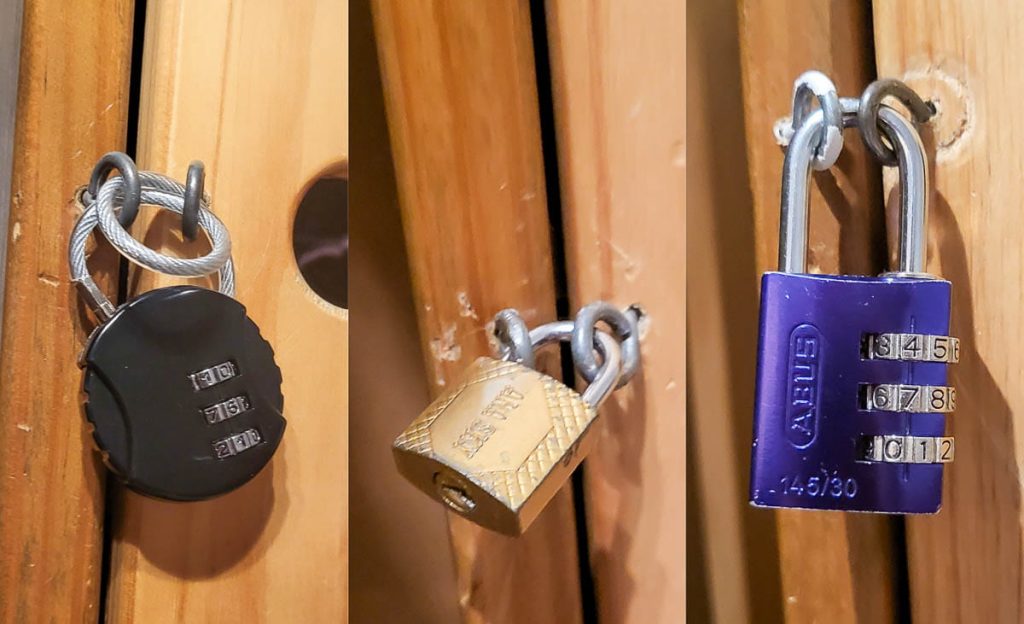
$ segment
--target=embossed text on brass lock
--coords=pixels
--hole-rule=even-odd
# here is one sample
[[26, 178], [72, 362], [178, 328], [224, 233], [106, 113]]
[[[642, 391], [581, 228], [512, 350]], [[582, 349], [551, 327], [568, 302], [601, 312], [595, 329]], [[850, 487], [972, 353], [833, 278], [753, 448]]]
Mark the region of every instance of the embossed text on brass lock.
[[[594, 445], [597, 409], [621, 379], [624, 351], [609, 333], [597, 330], [590, 339], [602, 360], [596, 378], [581, 395], [561, 382], [513, 359], [513, 353], [523, 353], [523, 348], [510, 348], [507, 361], [484, 357], [475, 360], [454, 389], [438, 398], [394, 441], [394, 454], [399, 471], [413, 484], [455, 512], [487, 528], [511, 535], [523, 533]], [[531, 351], [553, 341], [569, 341], [574, 335], [576, 322], [564, 321], [540, 326], [527, 334], [528, 342], [521, 340]], [[616, 310], [626, 320], [619, 326], [635, 333], [635, 322]]]

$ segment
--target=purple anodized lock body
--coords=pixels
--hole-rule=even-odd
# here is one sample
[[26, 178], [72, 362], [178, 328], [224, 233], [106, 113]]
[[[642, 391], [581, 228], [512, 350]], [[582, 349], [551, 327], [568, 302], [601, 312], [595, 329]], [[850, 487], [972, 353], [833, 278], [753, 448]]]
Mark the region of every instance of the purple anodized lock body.
[[899, 513], [935, 513], [941, 505], [943, 463], [893, 463], [864, 461], [866, 440], [881, 435], [941, 437], [945, 434], [945, 413], [915, 413], [864, 409], [864, 384], [912, 384], [922, 386], [946, 386], [946, 364], [941, 362], [914, 362], [867, 358], [864, 347], [866, 335], [897, 334], [944, 336], [948, 334], [951, 287], [948, 281], [933, 279], [812, 275], [771, 272], [763, 276], [750, 495], [751, 503], [761, 506]]
[[812, 72], [798, 79], [793, 110], [800, 111], [801, 81], [813, 82], [823, 106], [808, 115], [791, 136], [784, 166], [778, 271], [763, 275], [749, 501], [757, 506], [890, 513], [935, 513], [940, 509], [944, 465], [953, 459], [953, 439], [944, 436], [947, 414], [955, 409], [955, 390], [947, 385], [947, 365], [959, 360], [959, 341], [949, 336], [951, 283], [924, 273], [925, 258], [927, 166], [921, 142], [911, 122], [884, 104], [878, 109], [877, 124], [898, 156], [901, 194], [898, 271], [877, 277], [808, 274], [806, 256], [810, 167], [828, 168], [838, 156], [838, 149], [824, 150], [829, 125], [825, 110], [841, 110], [843, 127], [860, 124], [858, 100], [839, 99], [825, 76]]

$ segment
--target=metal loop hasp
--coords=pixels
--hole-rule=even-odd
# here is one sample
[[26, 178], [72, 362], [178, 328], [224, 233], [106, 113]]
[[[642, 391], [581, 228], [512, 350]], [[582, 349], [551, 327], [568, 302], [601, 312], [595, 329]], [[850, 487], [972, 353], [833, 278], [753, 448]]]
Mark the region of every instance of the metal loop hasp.
[[[100, 164], [107, 168], [112, 161], [126, 176], [116, 176], [106, 180], [96, 191], [83, 199], [87, 202], [71, 233], [69, 244], [69, 259], [72, 280], [101, 322], [110, 319], [116, 308], [98, 287], [89, 273], [86, 258], [86, 243], [93, 230], [99, 227], [104, 236], [119, 253], [142, 267], [165, 274], [186, 277], [198, 277], [218, 273], [218, 290], [225, 295], [234, 296], [235, 282], [229, 233], [224, 225], [208, 208], [208, 201], [202, 193], [202, 180], [194, 181], [190, 190], [170, 178], [151, 172], [138, 172], [133, 162], [124, 154], [112, 153], [101, 159]], [[186, 203], [200, 197], [196, 215], [197, 224], [210, 239], [212, 250], [205, 256], [193, 259], [178, 258], [157, 252], [138, 242], [122, 225], [122, 217], [134, 190], [131, 186], [139, 183], [139, 204], [151, 205], [180, 214], [186, 211]], [[102, 170], [98, 164], [93, 177]]]
[[[604, 302], [596, 302], [581, 309], [574, 321], [558, 321], [545, 324], [529, 330], [515, 309], [504, 309], [496, 315], [494, 332], [499, 344], [499, 355], [504, 359], [518, 362], [532, 368], [535, 364], [534, 351], [552, 342], [569, 342], [572, 348], [575, 369], [589, 384], [583, 398], [591, 397], [597, 405], [604, 400], [612, 390], [622, 387], [638, 371], [640, 358], [637, 324], [638, 312], [634, 306], [623, 312]], [[610, 326], [611, 333], [596, 328], [602, 320]], [[594, 365], [592, 374], [584, 371], [582, 363]], [[609, 343], [614, 344], [614, 354], [608, 349]]]
[[843, 148], [843, 113], [839, 97], [835, 85], [826, 75], [819, 71], [812, 70], [804, 73], [794, 82], [793, 95], [792, 130], [794, 134], [810, 113], [812, 101], [817, 98], [824, 121], [815, 140], [812, 165], [817, 170], [826, 170], [835, 164]]

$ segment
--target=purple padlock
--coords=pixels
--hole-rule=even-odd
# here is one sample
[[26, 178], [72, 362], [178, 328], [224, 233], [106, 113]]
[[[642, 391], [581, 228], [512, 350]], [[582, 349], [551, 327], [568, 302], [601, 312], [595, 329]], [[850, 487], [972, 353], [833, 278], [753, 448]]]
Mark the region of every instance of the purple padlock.
[[[784, 166], [779, 272], [767, 272], [762, 279], [759, 347], [749, 501], [755, 506], [892, 513], [936, 513], [941, 505], [943, 465], [953, 459], [954, 439], [944, 436], [946, 414], [955, 408], [955, 390], [946, 385], [946, 366], [959, 360], [959, 341], [949, 336], [951, 283], [923, 272], [925, 257], [927, 167], [922, 145], [913, 125], [893, 109], [883, 105], [878, 112], [880, 127], [897, 153], [901, 184], [899, 269], [877, 277], [806, 274], [809, 178], [816, 147], [827, 123], [821, 109], [809, 114], [790, 139]], [[856, 126], [858, 100], [842, 99], [843, 125]]]

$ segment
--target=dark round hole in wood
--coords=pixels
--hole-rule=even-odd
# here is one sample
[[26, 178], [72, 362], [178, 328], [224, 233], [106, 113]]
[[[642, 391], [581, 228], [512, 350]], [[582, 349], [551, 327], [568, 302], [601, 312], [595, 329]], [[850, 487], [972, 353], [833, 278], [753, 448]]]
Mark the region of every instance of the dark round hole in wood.
[[305, 194], [297, 210], [293, 233], [293, 249], [300, 272], [311, 289], [324, 300], [338, 307], [348, 308], [347, 277], [349, 240], [347, 203], [348, 181], [341, 177], [323, 177], [316, 181]]

